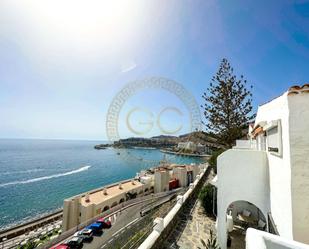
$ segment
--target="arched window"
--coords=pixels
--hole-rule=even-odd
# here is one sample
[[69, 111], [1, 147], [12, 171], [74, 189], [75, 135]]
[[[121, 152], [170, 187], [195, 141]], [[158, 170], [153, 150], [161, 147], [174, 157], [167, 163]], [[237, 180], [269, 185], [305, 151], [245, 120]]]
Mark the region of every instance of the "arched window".
[[123, 198], [121, 198], [119, 202], [120, 203], [122, 203], [126, 200]]
[[112, 208], [118, 205], [118, 204], [119, 203], [115, 202], [111, 205], [111, 209]]
[[103, 209], [103, 212], [109, 210], [109, 206], [105, 206]]

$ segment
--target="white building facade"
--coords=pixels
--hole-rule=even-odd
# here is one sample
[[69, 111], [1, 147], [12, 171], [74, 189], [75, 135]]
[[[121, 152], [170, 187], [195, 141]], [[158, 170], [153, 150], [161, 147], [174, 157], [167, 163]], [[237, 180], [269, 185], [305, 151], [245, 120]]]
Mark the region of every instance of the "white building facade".
[[[262, 214], [258, 221], [262, 224], [266, 223], [264, 231], [275, 230], [285, 240], [294, 240], [309, 245], [309, 116], [309, 83], [301, 86], [293, 86], [281, 96], [259, 107], [254, 126], [250, 127], [249, 132], [250, 139], [246, 141], [237, 141], [236, 146], [220, 155], [217, 162], [217, 180], [215, 184], [217, 188], [217, 202], [218, 208], [217, 227], [218, 239], [221, 249], [225, 249], [227, 245], [227, 212], [234, 202], [244, 201], [258, 208]], [[280, 248], [282, 247], [262, 247], [260, 248]]]

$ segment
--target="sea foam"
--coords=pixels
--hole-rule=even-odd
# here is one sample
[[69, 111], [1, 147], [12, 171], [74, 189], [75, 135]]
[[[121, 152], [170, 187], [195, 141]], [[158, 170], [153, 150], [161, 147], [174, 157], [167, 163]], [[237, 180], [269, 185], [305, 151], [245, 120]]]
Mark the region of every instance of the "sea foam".
[[0, 187], [4, 187], [12, 185], [26, 184], [36, 182], [59, 177], [70, 175], [82, 172], [87, 170], [92, 166], [86, 165], [88, 166], [84, 166], [78, 169], [67, 172], [56, 174], [53, 175], [40, 177], [26, 180], [19, 181], [15, 181], [6, 183], [0, 184]]

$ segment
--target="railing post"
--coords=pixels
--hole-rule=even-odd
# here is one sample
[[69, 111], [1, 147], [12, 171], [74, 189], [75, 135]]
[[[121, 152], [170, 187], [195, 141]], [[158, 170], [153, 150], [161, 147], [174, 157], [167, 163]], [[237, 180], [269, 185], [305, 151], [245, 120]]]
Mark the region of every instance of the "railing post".
[[153, 230], [156, 231], [161, 234], [162, 230], [163, 232], [164, 226], [164, 220], [163, 218], [159, 218], [159, 217], [155, 219], [154, 222], [154, 226]]
[[183, 195], [178, 195], [177, 198], [177, 204], [178, 204], [182, 205], [183, 203]]

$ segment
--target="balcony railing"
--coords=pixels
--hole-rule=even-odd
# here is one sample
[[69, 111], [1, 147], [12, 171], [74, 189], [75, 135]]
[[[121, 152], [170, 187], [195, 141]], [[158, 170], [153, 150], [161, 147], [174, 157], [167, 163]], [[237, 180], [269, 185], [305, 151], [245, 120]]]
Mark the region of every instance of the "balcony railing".
[[235, 149], [256, 149], [256, 141], [246, 140], [236, 140], [236, 146], [232, 147]]

